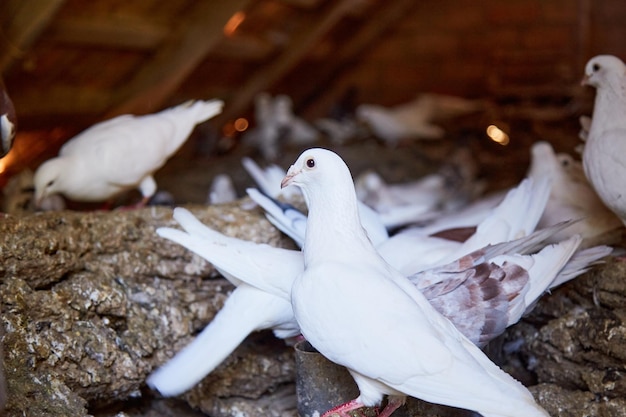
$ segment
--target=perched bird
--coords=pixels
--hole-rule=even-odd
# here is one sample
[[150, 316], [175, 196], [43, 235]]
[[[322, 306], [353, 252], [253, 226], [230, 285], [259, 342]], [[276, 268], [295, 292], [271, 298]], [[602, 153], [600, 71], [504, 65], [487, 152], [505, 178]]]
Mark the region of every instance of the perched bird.
[[[306, 228], [306, 216], [291, 204], [278, 201], [263, 194], [256, 189], [250, 188], [247, 191], [248, 195], [260, 206], [266, 211], [266, 218], [275, 226], [293, 239], [296, 244], [301, 247], [304, 241], [304, 237]], [[359, 202], [358, 207], [363, 222], [363, 226], [372, 242], [376, 245], [385, 241], [390, 237], [385, 226], [382, 222], [378, 213], [364, 204]]]
[[243, 141], [258, 149], [265, 159], [271, 161], [277, 159], [284, 144], [306, 144], [317, 140], [318, 132], [304, 120], [293, 114], [291, 98], [285, 95], [273, 96], [264, 92], [257, 95], [254, 100], [255, 106], [254, 114], [256, 126], [244, 135]]
[[[496, 205], [480, 205], [481, 216], [473, 216], [463, 211], [469, 219], [472, 232], [470, 236], [462, 242], [427, 234], [423, 228], [416, 227], [404, 229], [395, 234], [389, 236], [377, 213], [370, 209], [359, 201], [358, 204], [361, 221], [371, 241], [384, 259], [403, 273], [412, 274], [425, 268], [452, 261], [475, 250], [488, 245], [510, 240], [529, 235], [535, 228], [541, 217], [548, 200], [552, 182], [545, 177], [537, 180], [525, 179], [516, 187], [509, 190], [504, 197], [497, 197], [501, 201]], [[248, 195], [265, 210], [267, 219], [284, 233], [293, 239], [296, 244], [302, 248], [305, 238], [307, 216], [291, 205], [270, 198], [253, 189], [247, 189]], [[452, 228], [458, 227], [457, 223], [452, 222]], [[436, 229], [439, 233], [447, 230]]]
[[[249, 196], [266, 211], [266, 216], [270, 222], [294, 240], [299, 246], [303, 245], [306, 216], [291, 204], [282, 202], [276, 199], [282, 196], [289, 200], [302, 197], [298, 188], [280, 189], [280, 182], [287, 172], [277, 165], [271, 164], [263, 169], [250, 158], [242, 158], [242, 164], [246, 170], [256, 183], [260, 190], [250, 188], [246, 190]], [[377, 243], [387, 239], [389, 235], [378, 214], [364, 204], [359, 205], [364, 226], [368, 232], [370, 239]]]
[[548, 416], [524, 386], [496, 366], [447, 319], [436, 310], [414, 284], [382, 259], [367, 237], [360, 223], [355, 192], [350, 171], [340, 157], [333, 152], [321, 149], [311, 149], [304, 152], [289, 169], [281, 186], [296, 185], [303, 191], [309, 209], [304, 247], [304, 272], [295, 279], [291, 292], [292, 307], [303, 336], [326, 358], [347, 368], [361, 392], [357, 398], [326, 413], [345, 415], [349, 411], [363, 407], [380, 405], [384, 395], [389, 395], [388, 403], [379, 415], [387, 417], [405, 402], [407, 396], [413, 396], [430, 402], [473, 410], [487, 417], [506, 416]]
[[275, 164], [268, 164], [265, 168], [261, 168], [252, 158], [244, 157], [241, 162], [243, 167], [255, 182], [262, 193], [272, 198], [277, 198], [281, 196], [290, 199], [302, 195], [298, 189], [294, 188], [290, 190], [282, 190], [280, 187], [280, 182], [286, 173], [284, 169]]
[[420, 95], [413, 101], [389, 108], [372, 104], [363, 104], [357, 107], [356, 115], [359, 120], [368, 125], [374, 134], [384, 140], [388, 146], [396, 146], [402, 139], [441, 139], [445, 133], [444, 129], [433, 123], [437, 120], [445, 119], [475, 112], [481, 109], [483, 105], [480, 101], [445, 95], [425, 93]]
[[155, 114], [142, 116], [124, 115], [94, 125], [68, 141], [60, 150], [59, 155], [43, 163], [35, 172], [35, 197], [37, 204], [49, 195], [62, 194], [69, 199], [82, 202], [100, 202], [108, 200], [125, 191], [138, 188], [143, 197], [141, 204], [145, 204], [156, 191], [157, 186], [152, 174], [164, 165], [168, 158], [174, 154], [187, 139], [197, 124], [205, 121], [221, 112], [223, 102], [219, 100], [185, 102], [181, 105], [167, 109]]
[[[208, 374], [254, 330], [272, 329], [278, 338], [290, 338], [299, 334], [299, 328], [295, 320], [289, 299], [289, 293], [295, 277], [304, 270], [303, 252], [279, 248], [227, 236], [204, 225], [186, 209], [176, 208], [173, 215], [183, 229], [160, 228], [156, 231], [159, 235], [183, 246], [212, 263], [220, 273], [236, 286], [225, 305], [199, 336], [164, 365], [149, 376], [147, 384], [165, 396], [177, 395], [192, 387]], [[559, 228], [550, 228], [514, 242], [507, 242], [477, 251], [440, 269], [437, 274], [422, 271], [413, 274], [409, 277], [427, 296], [432, 304], [445, 315], [475, 343], [482, 345], [497, 335], [493, 329], [506, 327], [537, 300], [529, 300], [529, 292], [537, 297], [557, 282], [562, 283], [586, 271], [590, 265], [608, 254], [611, 248], [599, 247], [576, 253], [560, 271], [558, 267], [565, 258], [558, 258], [552, 248], [544, 252], [538, 265], [531, 265], [526, 275], [500, 273], [500, 267], [489, 262], [501, 255], [518, 255], [529, 252]], [[495, 288], [500, 295], [495, 298], [493, 291], [482, 291], [486, 287]], [[526, 263], [536, 255], [522, 256]], [[442, 278], [437, 283], [431, 278], [438, 275]], [[549, 260], [548, 271], [544, 265]], [[462, 309], [453, 306], [464, 305]]]
[[3, 81], [0, 77], [0, 159], [8, 153], [12, 146], [17, 130], [17, 119], [15, 109], [12, 101], [7, 92]]
[[232, 202], [237, 199], [237, 194], [231, 177], [227, 174], [218, 174], [213, 178], [206, 203], [213, 204], [220, 204]]
[[293, 111], [293, 101], [288, 95], [277, 95], [274, 99], [274, 110], [277, 114], [276, 117], [283, 121], [282, 127], [285, 131], [285, 139], [287, 143], [298, 145], [310, 144], [316, 141], [319, 135], [318, 131], [303, 119], [295, 115]]
[[549, 199], [537, 227], [545, 227], [570, 219], [581, 219], [566, 230], [552, 236], [549, 242], [557, 242], [574, 233], [582, 236], [583, 240], [582, 246], [587, 247], [599, 244], [615, 243], [617, 233], [622, 227], [622, 223], [618, 217], [605, 206], [589, 183], [583, 171], [582, 163], [574, 159], [571, 155], [563, 153], [556, 154], [548, 142], [540, 141], [531, 146], [531, 161], [527, 177], [534, 178], [551, 178], [554, 184], [551, 190]]
[[337, 120], [329, 117], [327, 118], [321, 118], [314, 121], [314, 124], [316, 128], [327, 136], [332, 144], [337, 145], [342, 145], [353, 139], [357, 139], [363, 136], [364, 130], [354, 119]]
[[612, 211], [624, 222], [626, 222], [626, 195], [623, 191], [624, 187], [623, 179], [626, 175], [626, 164], [624, 160], [626, 136], [626, 66], [619, 58], [609, 55], [600, 55], [590, 59], [585, 66], [585, 74], [582, 83], [596, 88], [596, 93], [594, 107], [590, 125], [583, 151], [583, 166], [585, 174], [601, 200]]
[[447, 196], [446, 183], [445, 179], [442, 175], [435, 173], [427, 175], [415, 181], [396, 184], [389, 184], [376, 172], [369, 170], [356, 177], [355, 184], [357, 198], [380, 214], [383, 222], [388, 228], [403, 226], [409, 223], [429, 219], [438, 212]]

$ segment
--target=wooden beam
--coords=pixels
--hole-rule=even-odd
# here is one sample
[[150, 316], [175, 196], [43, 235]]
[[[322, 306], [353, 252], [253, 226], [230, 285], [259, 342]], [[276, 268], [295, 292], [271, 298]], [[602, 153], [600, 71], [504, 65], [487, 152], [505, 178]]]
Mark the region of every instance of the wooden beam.
[[166, 100], [206, 56], [223, 36], [223, 26], [235, 12], [244, 8], [251, 0], [232, 0], [227, 2], [201, 1], [196, 1], [188, 12], [187, 17], [180, 20], [186, 23], [180, 26], [179, 33], [172, 35], [170, 39], [155, 56], [152, 60], [147, 63], [118, 95], [116, 106], [107, 112], [106, 118], [127, 113], [149, 113], [160, 109]]
[[223, 58], [234, 59], [242, 61], [262, 61], [275, 51], [275, 44], [257, 37], [236, 34], [229, 37], [224, 37], [216, 46], [212, 51], [212, 56]]
[[267, 89], [275, 82], [296, 65], [310, 50], [314, 45], [318, 41], [343, 18], [358, 1], [354, 0], [331, 1], [319, 18], [315, 19], [308, 25], [301, 30], [298, 36], [294, 38], [280, 56], [264, 67], [255, 72], [230, 100], [227, 100], [223, 113], [214, 120], [214, 124], [222, 124], [240, 114], [249, 106], [255, 95]]
[[321, 0], [279, 0], [283, 3], [291, 6], [308, 9], [311, 9], [318, 6], [320, 4]]
[[316, 82], [312, 83], [307, 92], [301, 95], [302, 99], [294, 98], [297, 103], [296, 111], [300, 113], [324, 96], [328, 97], [341, 95], [345, 86], [331, 82], [339, 78], [339, 74], [344, 71], [386, 31], [407, 14], [411, 7], [415, 6], [415, 0], [396, 0], [392, 2], [381, 2], [378, 10], [370, 10], [368, 14], [377, 18], [365, 18], [365, 23], [343, 46], [333, 51], [332, 57], [323, 60], [324, 64], [317, 73]]
[[46, 35], [47, 40], [83, 45], [91, 45], [112, 48], [117, 48], [147, 50], [156, 49], [168, 35], [169, 28], [142, 20], [126, 17], [107, 16], [105, 17], [92, 17], [88, 19], [64, 18], [52, 23]]
[[0, 73], [6, 72], [16, 60], [20, 59], [32, 45], [47, 27], [65, 1], [66, 0], [4, 0], [1, 9], [3, 13], [1, 42], [0, 47]]
[[42, 92], [39, 86], [32, 86], [21, 89], [19, 93], [11, 96], [15, 106], [19, 111], [20, 118], [34, 117], [51, 115], [61, 115], [68, 116], [86, 114], [94, 115], [105, 112], [111, 100], [111, 92], [87, 88], [84, 86], [55, 84], [47, 86], [44, 95], [46, 99], [42, 99]]

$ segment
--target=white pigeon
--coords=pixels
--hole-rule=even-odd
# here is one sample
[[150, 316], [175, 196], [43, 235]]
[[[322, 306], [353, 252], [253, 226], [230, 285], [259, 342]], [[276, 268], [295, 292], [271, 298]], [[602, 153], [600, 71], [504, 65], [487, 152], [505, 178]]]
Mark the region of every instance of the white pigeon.
[[609, 55], [599, 55], [589, 60], [586, 65], [583, 83], [597, 88], [592, 118], [583, 153], [583, 165], [585, 173], [591, 184], [604, 204], [618, 216], [622, 222], [626, 222], [626, 193], [623, 192], [626, 175], [626, 164], [624, 158], [626, 151], [626, 66], [619, 58]]
[[434, 120], [449, 118], [478, 111], [482, 108], [482, 104], [478, 101], [438, 94], [425, 93], [420, 95], [413, 101], [389, 108], [372, 104], [363, 104], [357, 107], [356, 112], [357, 118], [368, 125], [374, 134], [384, 140], [388, 146], [396, 146], [402, 139], [441, 139], [445, 133], [444, 129], [434, 124]]
[[[260, 206], [266, 211], [266, 218], [275, 226], [293, 239], [296, 244], [301, 247], [304, 241], [304, 237], [306, 228], [306, 216], [291, 204], [281, 202], [265, 195], [256, 189], [250, 188], [247, 191], [248, 195]], [[360, 212], [364, 227], [370, 239], [376, 244], [386, 241], [389, 237], [387, 230], [380, 218], [379, 214], [364, 204], [359, 202], [358, 207]]]
[[227, 174], [219, 174], [214, 177], [210, 187], [209, 194], [207, 200], [208, 204], [222, 204], [231, 202], [237, 199], [237, 194], [231, 177]]
[[326, 413], [344, 415], [351, 410], [380, 404], [384, 395], [389, 395], [389, 402], [379, 415], [387, 417], [411, 396], [435, 403], [473, 410], [487, 417], [548, 416], [525, 387], [490, 361], [481, 350], [459, 332], [450, 321], [436, 311], [421, 292], [405, 277], [382, 259], [367, 237], [360, 223], [355, 192], [350, 171], [338, 155], [324, 149], [312, 149], [303, 152], [289, 170], [281, 186], [296, 185], [303, 191], [309, 209], [305, 242], [303, 249], [305, 270], [295, 280], [290, 294], [296, 319], [304, 337], [326, 358], [348, 369], [360, 391], [357, 398]]
[[622, 226], [620, 219], [603, 204], [589, 183], [583, 171], [582, 163], [574, 159], [571, 155], [563, 153], [556, 154], [549, 142], [541, 141], [531, 145], [531, 161], [528, 174], [529, 178], [551, 178], [554, 183], [545, 209], [538, 224], [539, 228], [549, 226], [570, 219], [581, 219], [568, 229], [554, 235], [548, 242], [557, 242], [574, 233], [583, 236], [583, 248], [603, 243], [613, 243], [612, 238]]
[[244, 157], [241, 162], [244, 168], [256, 183], [261, 192], [270, 197], [273, 198], [283, 197], [289, 200], [302, 195], [298, 189], [294, 188], [290, 190], [280, 188], [280, 182], [286, 173], [284, 169], [275, 164], [268, 164], [265, 168], [261, 168], [252, 158]]
[[288, 95], [277, 95], [274, 99], [274, 110], [276, 114], [276, 117], [283, 121], [283, 123], [280, 127], [284, 129], [286, 142], [295, 145], [301, 145], [310, 144], [314, 142], [318, 139], [319, 135], [318, 131], [303, 119], [295, 115], [293, 111], [293, 101]]
[[17, 130], [17, 121], [15, 109], [12, 101], [6, 90], [4, 83], [0, 77], [0, 159], [8, 153], [12, 146]]
[[[480, 204], [480, 219], [469, 215], [469, 226], [476, 229], [472, 236], [463, 243], [426, 234], [422, 228], [407, 228], [389, 237], [377, 213], [358, 201], [359, 209], [362, 224], [372, 242], [382, 256], [397, 269], [406, 274], [412, 274], [422, 269], [451, 261], [487, 245], [511, 240], [528, 235], [534, 230], [541, 217], [550, 193], [551, 182], [546, 179], [532, 180], [526, 179], [506, 193], [497, 206]], [[248, 189], [248, 195], [258, 204], [265, 209], [268, 220], [302, 247], [305, 238], [306, 224], [306, 215], [291, 205], [271, 199], [254, 189]], [[451, 227], [459, 227], [456, 223]]]
[[291, 98], [285, 95], [272, 96], [264, 91], [256, 95], [254, 102], [255, 106], [254, 113], [256, 126], [244, 135], [243, 141], [258, 149], [265, 159], [271, 161], [277, 159], [281, 152], [284, 143], [299, 144], [311, 143], [316, 140], [318, 135], [317, 131], [302, 119], [293, 114]]
[[63, 145], [58, 156], [43, 163], [36, 171], [34, 180], [36, 203], [50, 195], [62, 194], [69, 199], [82, 202], [100, 202], [108, 200], [126, 191], [138, 188], [143, 198], [141, 204], [145, 204], [158, 188], [152, 174], [164, 165], [168, 158], [174, 154], [187, 139], [197, 124], [205, 121], [220, 113], [223, 105], [222, 100], [193, 101], [152, 114], [143, 116], [124, 115], [96, 124], [76, 136]]
[[[176, 208], [173, 216], [185, 231], [169, 228], [160, 228], [156, 231], [160, 236], [180, 244], [213, 264], [220, 273], [236, 286], [225, 305], [197, 338], [164, 365], [149, 376], [147, 384], [165, 396], [178, 395], [196, 384], [208, 374], [254, 330], [272, 329], [278, 338], [289, 338], [300, 334], [289, 300], [289, 293], [295, 277], [303, 271], [304, 266], [302, 252], [279, 248], [226, 236], [204, 225], [186, 209]], [[484, 264], [501, 255], [529, 252], [556, 229], [548, 229], [516, 242], [509, 242], [477, 251], [440, 269], [441, 278], [437, 283], [432, 279], [433, 273], [416, 273], [410, 277], [427, 296], [432, 304], [445, 315], [474, 342], [482, 346], [510, 324], [516, 315], [525, 311], [519, 304], [529, 298], [525, 295], [531, 292], [537, 297], [555, 282], [562, 283], [584, 272], [591, 264], [609, 253], [611, 248], [599, 247], [576, 253], [554, 278], [555, 271], [567, 258], [554, 256], [554, 249], [547, 249], [543, 256], [529, 255], [527, 263], [533, 256], [540, 260], [529, 267], [527, 275], [494, 273], [493, 268], [500, 268], [495, 264]], [[482, 292], [483, 285], [496, 289], [501, 294], [494, 298], [493, 291]], [[465, 305], [464, 309], [455, 309], [454, 305]], [[484, 274], [491, 274], [487, 280]], [[532, 304], [524, 304], [525, 309]]]
[[345, 145], [349, 140], [361, 137], [363, 136], [363, 132], [359, 129], [360, 125], [354, 119], [350, 118], [339, 120], [329, 117], [327, 118], [321, 118], [314, 121], [314, 124], [316, 128], [327, 136], [332, 144], [337, 145]]
[[376, 172], [369, 170], [356, 177], [355, 186], [358, 199], [379, 213], [384, 224], [390, 229], [411, 223], [430, 219], [439, 210], [447, 196], [446, 181], [442, 175], [436, 173], [427, 175], [417, 180], [403, 183], [389, 184]]

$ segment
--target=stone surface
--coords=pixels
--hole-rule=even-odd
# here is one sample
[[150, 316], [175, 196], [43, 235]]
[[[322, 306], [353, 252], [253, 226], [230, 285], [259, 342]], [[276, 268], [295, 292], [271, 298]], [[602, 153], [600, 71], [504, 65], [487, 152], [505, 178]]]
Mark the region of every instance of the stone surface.
[[626, 415], [626, 284], [626, 264], [622, 261], [611, 260], [558, 289], [552, 294], [544, 297], [531, 314], [519, 325], [512, 328], [508, 333], [504, 350], [510, 349], [505, 368], [528, 384], [530, 376], [537, 383], [532, 390], [539, 402], [555, 417], [576, 416], [605, 416]]
[[[232, 285], [218, 276], [212, 266], [183, 248], [158, 237], [154, 232], [156, 227], [175, 224], [168, 208], [147, 208], [142, 210], [80, 213], [70, 211], [23, 216], [0, 217], [0, 294], [2, 301], [2, 321], [6, 331], [3, 341], [8, 394], [7, 416], [82, 416], [94, 409], [141, 395], [146, 375], [170, 357], [189, 341], [191, 336], [209, 322], [232, 289]], [[234, 365], [247, 364], [241, 371], [249, 374], [246, 387], [237, 380], [228, 386], [215, 384], [206, 392], [209, 398], [246, 395], [250, 398], [262, 395], [287, 379], [292, 379], [291, 350], [277, 343], [275, 356], [269, 349], [263, 355], [242, 351]], [[289, 244], [246, 199], [229, 205], [191, 208], [200, 219], [225, 233], [246, 239], [278, 245]], [[216, 379], [226, 381], [227, 374], [216, 372]]]
[[[143, 210], [83, 213], [66, 212], [0, 217], [0, 292], [2, 307], [4, 360], [8, 391], [7, 416], [47, 416], [150, 417], [173, 416], [254, 417], [262, 415], [289, 417], [296, 415], [294, 350], [264, 331], [251, 336], [211, 375], [178, 399], [162, 400], [144, 386], [147, 374], [177, 352], [213, 317], [233, 287], [202, 259], [154, 234], [156, 227], [175, 224], [168, 208], [147, 208]], [[626, 263], [612, 260], [546, 296], [529, 316], [508, 331], [500, 344], [491, 346], [503, 368], [528, 385], [537, 399], [554, 417], [626, 415], [626, 279]], [[228, 234], [285, 247], [292, 245], [265, 220], [246, 198], [229, 205], [189, 207], [204, 222]], [[466, 412], [409, 400], [407, 406], [397, 412], [398, 416], [446, 417], [471, 415]]]

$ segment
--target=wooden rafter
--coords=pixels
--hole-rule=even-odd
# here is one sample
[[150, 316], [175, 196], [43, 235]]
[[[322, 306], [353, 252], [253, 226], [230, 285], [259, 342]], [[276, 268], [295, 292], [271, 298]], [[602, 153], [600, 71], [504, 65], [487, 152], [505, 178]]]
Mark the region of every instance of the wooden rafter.
[[322, 95], [335, 97], [343, 92], [337, 89], [344, 89], [345, 85], [338, 85], [331, 81], [339, 78], [339, 73], [347, 68], [352, 63], [386, 31], [406, 15], [409, 9], [415, 6], [415, 0], [396, 0], [392, 2], [382, 2], [378, 10], [369, 13], [377, 18], [368, 18], [363, 26], [338, 50], [333, 50], [333, 55], [324, 61], [324, 66], [317, 71], [316, 80], [298, 102], [298, 113], [313, 102], [324, 101], [319, 99]]
[[102, 47], [147, 50], [156, 49], [169, 33], [167, 27], [128, 17], [104, 16], [106, 17], [92, 17], [88, 19], [66, 18], [60, 19], [51, 25], [46, 36], [49, 41], [57, 41], [75, 45], [91, 45]]
[[106, 118], [121, 114], [130, 113], [136, 114], [153, 112], [161, 108], [166, 100], [206, 56], [222, 37], [223, 26], [235, 12], [246, 7], [250, 0], [232, 0], [227, 2], [197, 1], [188, 13], [185, 19], [185, 25], [180, 25], [180, 33], [171, 36], [167, 44], [163, 45], [155, 57], [140, 70], [123, 90], [118, 93], [117, 104], [107, 113]]
[[302, 28], [298, 36], [294, 38], [280, 56], [264, 67], [254, 73], [227, 103], [224, 112], [214, 120], [216, 124], [223, 123], [235, 117], [242, 112], [249, 106], [255, 95], [267, 89], [293, 67], [307, 54], [317, 41], [338, 23], [354, 6], [359, 1], [355, 0], [341, 0], [330, 3], [318, 18], [313, 20], [307, 27]]
[[4, 73], [18, 59], [24, 54], [37, 39], [42, 32], [48, 25], [62, 5], [64, 4], [65, 0], [3, 0], [4, 3], [0, 9], [6, 14], [2, 21], [2, 31], [0, 39], [0, 73]]

